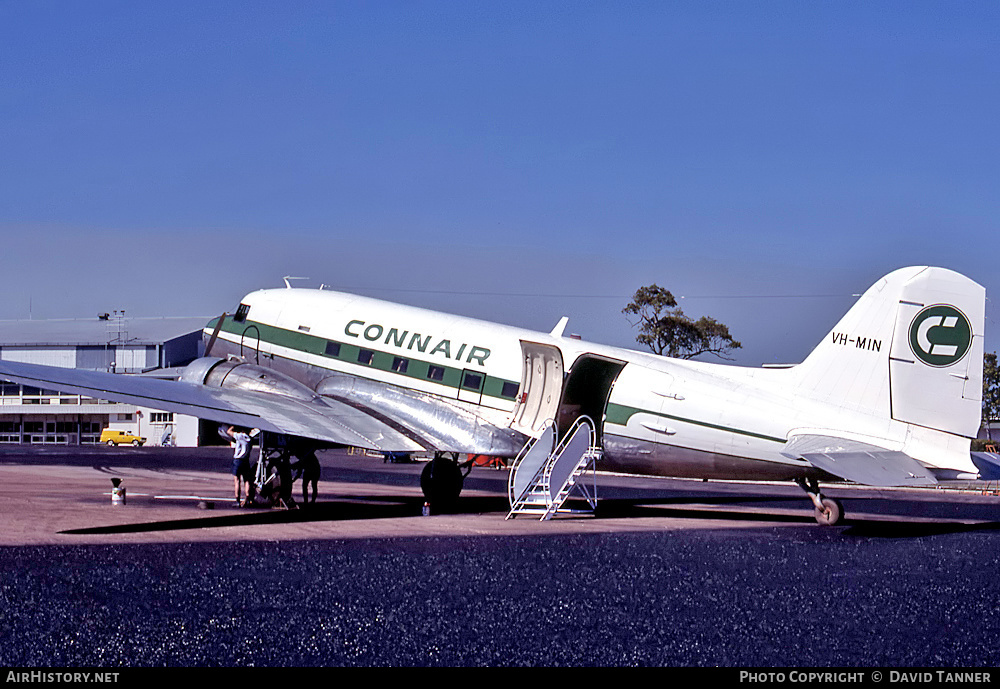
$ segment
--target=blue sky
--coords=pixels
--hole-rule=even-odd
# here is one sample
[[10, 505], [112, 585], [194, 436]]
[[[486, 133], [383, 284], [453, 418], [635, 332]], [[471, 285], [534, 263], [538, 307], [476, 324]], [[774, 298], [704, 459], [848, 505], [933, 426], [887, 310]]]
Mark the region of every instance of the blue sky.
[[[0, 318], [86, 317], [119, 308], [134, 316], [218, 314], [254, 288], [279, 285], [286, 274], [379, 297], [547, 330], [564, 314], [584, 339], [629, 346], [635, 335], [620, 311], [636, 287], [656, 282], [683, 296], [686, 312], [721, 319], [745, 345], [737, 360], [747, 365], [801, 360], [862, 291], [882, 275], [903, 265], [932, 264], [957, 269], [1000, 294], [994, 251], [999, 215], [1000, 5], [992, 2], [163, 2], [0, 1], [0, 295]], [[987, 350], [998, 349], [997, 311], [987, 306]]]

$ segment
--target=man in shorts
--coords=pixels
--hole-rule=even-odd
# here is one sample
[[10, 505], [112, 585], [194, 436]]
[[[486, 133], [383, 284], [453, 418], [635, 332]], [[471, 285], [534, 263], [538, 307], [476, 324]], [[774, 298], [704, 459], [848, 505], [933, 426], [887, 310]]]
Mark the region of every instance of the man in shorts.
[[[251, 488], [253, 480], [252, 471], [249, 460], [251, 439], [250, 435], [240, 429], [231, 426], [226, 430], [226, 434], [235, 444], [235, 448], [231, 472], [233, 476], [236, 506], [247, 506], [251, 504]], [[241, 500], [245, 489], [245, 498]]]

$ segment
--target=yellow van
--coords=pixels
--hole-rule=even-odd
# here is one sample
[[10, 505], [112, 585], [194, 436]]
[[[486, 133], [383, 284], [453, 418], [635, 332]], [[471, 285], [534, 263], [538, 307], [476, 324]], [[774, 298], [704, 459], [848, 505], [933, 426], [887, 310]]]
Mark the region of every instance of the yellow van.
[[146, 438], [139, 437], [122, 430], [104, 429], [101, 435], [100, 442], [112, 446], [116, 446], [122, 444], [130, 444], [134, 446], [141, 446], [146, 442]]

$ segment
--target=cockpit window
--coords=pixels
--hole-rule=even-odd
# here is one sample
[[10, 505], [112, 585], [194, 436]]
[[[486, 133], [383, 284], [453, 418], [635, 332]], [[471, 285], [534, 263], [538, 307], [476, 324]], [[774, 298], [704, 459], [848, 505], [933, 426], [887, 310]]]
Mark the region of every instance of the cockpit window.
[[233, 317], [234, 322], [243, 322], [246, 320], [250, 307], [249, 305], [241, 303]]

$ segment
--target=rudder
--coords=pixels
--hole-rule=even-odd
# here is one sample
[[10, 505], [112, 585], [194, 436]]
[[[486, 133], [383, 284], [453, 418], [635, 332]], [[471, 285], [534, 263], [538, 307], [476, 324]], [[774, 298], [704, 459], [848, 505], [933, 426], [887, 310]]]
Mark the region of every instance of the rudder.
[[899, 305], [889, 362], [893, 419], [971, 438], [977, 435], [981, 420], [985, 303], [985, 288], [955, 272], [937, 268], [928, 268], [906, 283]]

